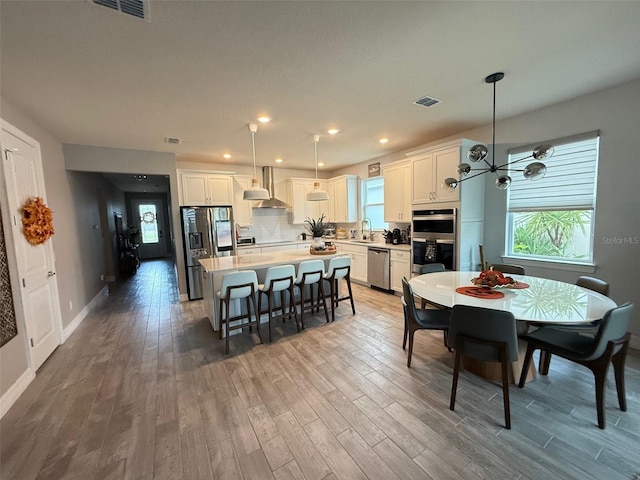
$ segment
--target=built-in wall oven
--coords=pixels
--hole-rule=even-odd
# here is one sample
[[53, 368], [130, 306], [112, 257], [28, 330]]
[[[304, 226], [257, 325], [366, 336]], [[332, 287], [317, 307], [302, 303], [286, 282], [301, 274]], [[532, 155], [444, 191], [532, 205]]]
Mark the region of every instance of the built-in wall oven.
[[421, 209], [413, 210], [412, 219], [412, 271], [418, 274], [423, 265], [431, 263], [442, 263], [449, 270], [457, 270], [456, 250], [457, 235], [456, 220], [457, 212], [456, 208], [448, 209]]

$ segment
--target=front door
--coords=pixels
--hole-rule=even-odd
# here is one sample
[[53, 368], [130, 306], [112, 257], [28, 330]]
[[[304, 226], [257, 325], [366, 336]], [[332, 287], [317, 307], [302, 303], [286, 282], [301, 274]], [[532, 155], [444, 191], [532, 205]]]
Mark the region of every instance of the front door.
[[7, 202], [10, 222], [6, 227], [7, 235], [11, 231], [11, 243], [7, 238], [8, 248], [12, 243], [16, 256], [19, 284], [13, 287], [18, 288], [25, 318], [25, 325], [29, 348], [31, 367], [35, 370], [42, 364], [61, 342], [61, 316], [55, 270], [55, 259], [51, 240], [36, 246], [29, 244], [23, 234], [21, 209], [23, 205], [33, 197], [41, 197], [46, 204], [46, 196], [39, 143], [3, 120], [0, 140], [2, 151], [1, 183], [6, 187], [7, 197], [1, 200]]
[[164, 225], [163, 202], [160, 200], [134, 200], [132, 203], [133, 224], [140, 230], [139, 249], [139, 259], [163, 258], [166, 254], [164, 235], [165, 230]]

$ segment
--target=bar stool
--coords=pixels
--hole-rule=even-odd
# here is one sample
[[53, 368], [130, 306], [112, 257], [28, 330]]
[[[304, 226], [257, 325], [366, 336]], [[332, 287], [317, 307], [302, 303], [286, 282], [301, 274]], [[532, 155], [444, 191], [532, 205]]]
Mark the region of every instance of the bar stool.
[[[353, 315], [356, 313], [352, 294], [352, 290], [350, 280], [350, 271], [351, 259], [347, 256], [334, 258], [330, 260], [327, 272], [324, 276], [324, 281], [328, 282], [330, 287], [331, 310], [332, 322], [335, 321], [335, 309], [338, 307], [339, 301], [350, 300]], [[348, 289], [348, 296], [340, 297], [339, 282], [340, 279], [344, 279]]]
[[[262, 340], [259, 324], [259, 315], [256, 315], [255, 296], [258, 286], [256, 271], [251, 270], [227, 273], [222, 277], [221, 288], [216, 294], [220, 298], [219, 307], [219, 316], [222, 328], [222, 324], [223, 318], [226, 322], [226, 353], [229, 353], [229, 338], [230, 330], [241, 328], [248, 325], [251, 332], [251, 324], [255, 322], [261, 344]], [[243, 298], [246, 300], [246, 314], [240, 314], [230, 318], [230, 301]], [[230, 326], [228, 322], [238, 320], [242, 322], [238, 325]], [[250, 303], [253, 304], [253, 308], [255, 320], [251, 321], [251, 312]], [[247, 323], [242, 323], [243, 318], [247, 318]], [[225, 307], [223, 317], [223, 304]]]
[[267, 301], [268, 321], [269, 341], [272, 342], [271, 327], [271, 321], [273, 313], [273, 294], [280, 292], [280, 305], [281, 315], [273, 318], [280, 318], [285, 319], [285, 292], [289, 291], [289, 309], [287, 317], [290, 319], [293, 312], [298, 332], [300, 332], [300, 326], [298, 321], [294, 298], [294, 283], [296, 274], [294, 265], [281, 265], [267, 268], [264, 284], [258, 285], [258, 318], [263, 314], [262, 303], [263, 295], [266, 295]]
[[[304, 329], [304, 311], [307, 310], [319, 309], [321, 299], [327, 324], [329, 321], [322, 281], [325, 273], [323, 260], [308, 260], [301, 262], [298, 266], [298, 272], [295, 284], [300, 291], [300, 320], [301, 328]], [[306, 300], [305, 295], [306, 286], [309, 286], [310, 294], [310, 305], [305, 307]], [[314, 303], [313, 285], [317, 285], [318, 292]]]

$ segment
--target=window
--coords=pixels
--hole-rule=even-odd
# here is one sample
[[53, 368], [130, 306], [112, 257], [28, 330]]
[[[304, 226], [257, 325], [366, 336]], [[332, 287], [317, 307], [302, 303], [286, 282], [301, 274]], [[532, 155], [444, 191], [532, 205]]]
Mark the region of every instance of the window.
[[593, 231], [595, 220], [594, 213], [595, 209], [599, 140], [598, 131], [548, 142], [555, 146], [554, 155], [544, 161], [547, 167], [546, 176], [536, 181], [526, 180], [519, 169], [531, 161], [526, 159], [532, 150], [530, 146], [509, 150], [509, 162], [524, 161], [510, 166], [512, 181], [508, 194], [508, 203], [506, 255], [512, 257], [589, 264], [593, 262]]
[[362, 180], [362, 193], [363, 217], [368, 217], [371, 221], [371, 227], [375, 230], [381, 230], [386, 229], [388, 225], [384, 220], [384, 191], [383, 176]]
[[156, 206], [152, 204], [141, 204], [139, 207], [140, 227], [142, 238], [142, 244], [158, 243], [159, 241]]

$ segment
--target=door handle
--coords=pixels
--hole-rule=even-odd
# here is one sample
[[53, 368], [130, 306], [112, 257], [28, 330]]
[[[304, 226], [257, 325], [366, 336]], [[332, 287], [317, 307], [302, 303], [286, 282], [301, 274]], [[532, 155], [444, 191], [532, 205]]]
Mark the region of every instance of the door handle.
[[55, 276], [56, 274], [55, 272], [51, 271], [49, 271], [47, 275], [49, 277]]

